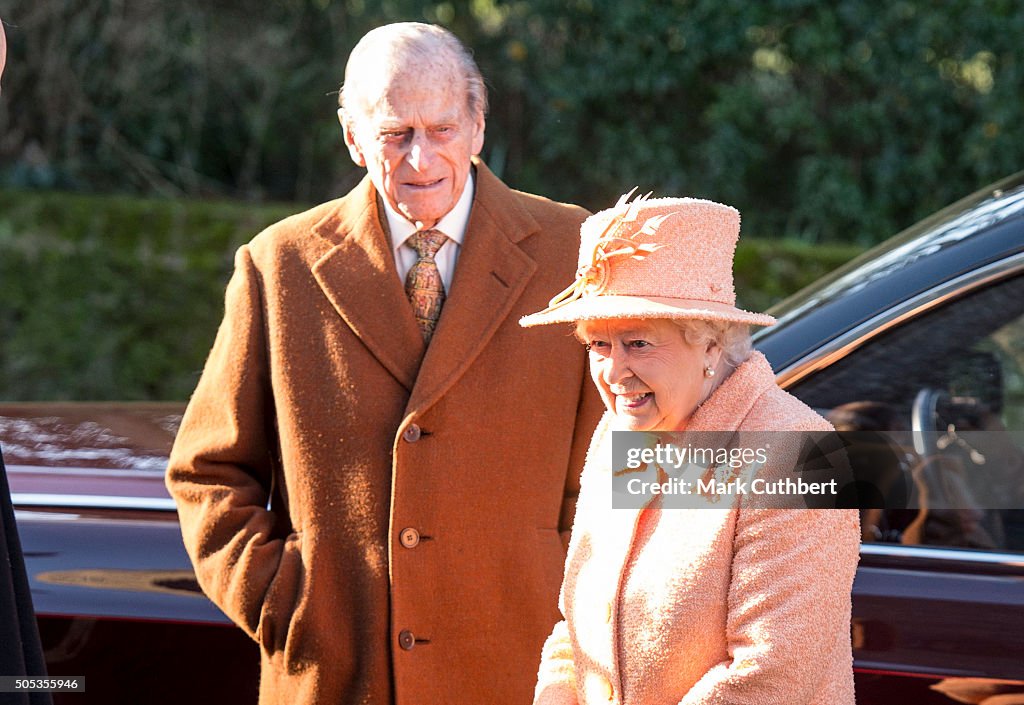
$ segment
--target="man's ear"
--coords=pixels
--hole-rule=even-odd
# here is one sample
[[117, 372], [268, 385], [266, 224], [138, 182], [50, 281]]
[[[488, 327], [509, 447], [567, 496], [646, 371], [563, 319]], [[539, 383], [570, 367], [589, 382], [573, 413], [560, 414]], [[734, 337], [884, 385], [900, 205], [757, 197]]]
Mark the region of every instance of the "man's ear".
[[472, 145], [472, 153], [474, 156], [478, 156], [482, 149], [484, 143], [485, 127], [485, 118], [482, 112], [478, 112], [475, 120], [474, 129], [474, 135]]
[[356, 165], [362, 167], [366, 167], [366, 161], [357, 143], [352, 125], [352, 121], [348, 119], [343, 108], [339, 108], [337, 112], [339, 121], [341, 125], [345, 142], [351, 158]]

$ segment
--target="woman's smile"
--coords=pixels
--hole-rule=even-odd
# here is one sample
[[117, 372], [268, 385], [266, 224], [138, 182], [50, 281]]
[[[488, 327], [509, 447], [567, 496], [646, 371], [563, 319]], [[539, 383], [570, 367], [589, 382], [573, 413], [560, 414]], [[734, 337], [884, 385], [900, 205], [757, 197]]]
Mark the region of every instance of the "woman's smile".
[[644, 406], [653, 396], [653, 392], [643, 392], [645, 393], [626, 395], [616, 395], [616, 411], [621, 413], [623, 411], [627, 412], [637, 410]]

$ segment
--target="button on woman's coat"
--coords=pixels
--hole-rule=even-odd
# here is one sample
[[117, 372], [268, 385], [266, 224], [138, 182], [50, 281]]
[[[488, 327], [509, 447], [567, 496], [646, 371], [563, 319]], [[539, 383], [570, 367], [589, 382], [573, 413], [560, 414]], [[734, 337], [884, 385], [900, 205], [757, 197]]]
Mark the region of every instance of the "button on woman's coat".
[[[607, 416], [591, 443], [562, 588], [561, 604], [564, 617], [545, 643], [535, 700], [538, 705], [617, 703], [644, 705], [716, 703], [852, 705], [854, 699], [850, 634], [851, 586], [858, 558], [859, 524], [856, 510], [704, 509], [669, 508], [642, 512], [611, 508], [610, 432]], [[753, 353], [693, 416], [687, 431], [828, 431], [824, 419], [776, 386], [771, 368], [760, 353]]]

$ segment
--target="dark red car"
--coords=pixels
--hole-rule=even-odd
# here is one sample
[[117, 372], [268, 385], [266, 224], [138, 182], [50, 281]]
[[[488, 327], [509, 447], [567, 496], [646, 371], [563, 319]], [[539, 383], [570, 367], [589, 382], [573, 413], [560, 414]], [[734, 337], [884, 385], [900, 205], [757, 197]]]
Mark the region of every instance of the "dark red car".
[[253, 642], [201, 593], [182, 543], [175, 508], [162, 482], [167, 456], [183, 410], [182, 404], [0, 404], [0, 437], [49, 676], [85, 676], [86, 693], [56, 693], [54, 702], [84, 704], [256, 703], [258, 691], [258, 650]]

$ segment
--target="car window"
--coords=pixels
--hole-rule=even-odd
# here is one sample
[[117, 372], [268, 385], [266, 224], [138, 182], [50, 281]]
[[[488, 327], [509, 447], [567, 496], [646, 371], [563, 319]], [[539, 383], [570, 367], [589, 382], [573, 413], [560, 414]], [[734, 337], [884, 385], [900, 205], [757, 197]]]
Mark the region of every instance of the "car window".
[[863, 540], [1024, 553], [1024, 276], [1017, 276], [951, 301], [876, 338], [829, 367], [795, 385], [789, 390], [828, 417], [839, 431], [879, 432], [874, 442], [858, 442], [850, 447], [850, 460], [857, 478], [877, 491], [878, 501], [862, 503]]

